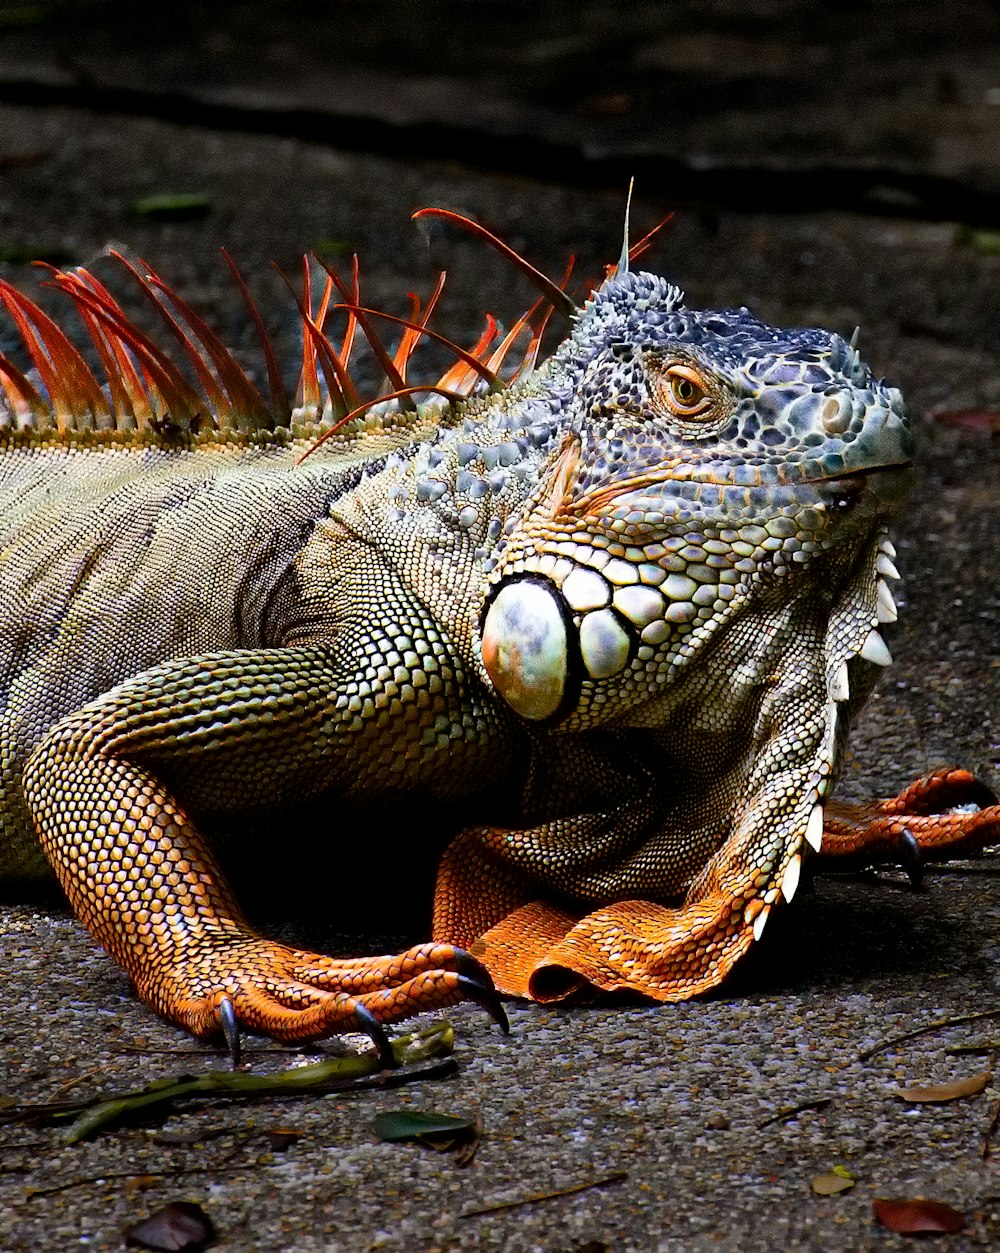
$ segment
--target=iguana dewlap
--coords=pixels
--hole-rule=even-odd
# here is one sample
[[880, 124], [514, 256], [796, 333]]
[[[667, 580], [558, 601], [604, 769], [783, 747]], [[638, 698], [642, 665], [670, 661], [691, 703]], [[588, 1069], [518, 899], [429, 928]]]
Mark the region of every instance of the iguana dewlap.
[[[267, 402], [199, 319], [141, 263], [133, 270], [162, 309], [187, 363], [182, 371], [85, 270], [55, 276], [86, 322], [103, 374], [95, 373], [39, 308], [4, 284], [0, 293], [28, 348], [23, 362], [0, 361], [0, 877], [24, 881], [53, 868], [77, 914], [157, 1011], [201, 1034], [234, 1022], [294, 1041], [491, 994], [472, 951], [504, 992], [546, 999], [584, 983], [675, 1001], [716, 986], [761, 933], [773, 907], [794, 896], [803, 860], [813, 854], [949, 856], [1000, 839], [1000, 807], [964, 772], [942, 772], [859, 814], [829, 803], [850, 721], [889, 656], [880, 628], [896, 618], [888, 523], [903, 499], [912, 447], [900, 393], [874, 377], [853, 346], [826, 330], [775, 330], [743, 310], [695, 312], [664, 279], [619, 268], [587, 301], [559, 349], [536, 368], [537, 330], [511, 383], [496, 382], [511, 336], [495, 349], [487, 336], [415, 404], [406, 366], [431, 310], [418, 308], [391, 358], [351, 287], [346, 339], [335, 346], [322, 329], [333, 287], [305, 303], [303, 377], [293, 410], [268, 347]], [[440, 862], [432, 942], [398, 957], [338, 960], [272, 943], [249, 929], [200, 831], [266, 817], [274, 830], [272, 858], [283, 857], [282, 812], [308, 797], [357, 801], [388, 795], [465, 805], [468, 821]], [[371, 337], [396, 398], [365, 408], [346, 369], [357, 330]]]

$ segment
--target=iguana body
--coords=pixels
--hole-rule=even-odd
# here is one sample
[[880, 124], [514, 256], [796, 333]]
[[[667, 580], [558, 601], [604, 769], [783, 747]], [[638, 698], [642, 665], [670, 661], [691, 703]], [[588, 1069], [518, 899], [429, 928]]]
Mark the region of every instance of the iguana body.
[[[80, 917], [157, 1010], [201, 1033], [217, 1030], [224, 1000], [240, 1023], [292, 1040], [349, 1028], [367, 1013], [384, 1022], [485, 992], [462, 948], [481, 958], [503, 991], [549, 997], [582, 981], [678, 1000], [717, 985], [760, 932], [773, 905], [794, 895], [803, 856], [818, 847], [849, 721], [888, 655], [877, 628], [896, 616], [886, 579], [895, 575], [885, 524], [900, 503], [912, 447], [899, 393], [876, 381], [845, 341], [824, 331], [778, 332], [741, 311], [693, 313], [661, 278], [619, 271], [590, 300], [555, 356], [507, 388], [488, 393], [465, 364], [438, 385], [467, 397], [400, 414], [395, 402], [318, 447], [317, 374], [307, 351], [303, 402], [290, 425], [274, 428], [192, 320], [204, 405], [103, 296], [61, 280], [92, 319], [111, 385], [107, 399], [48, 322], [6, 288], [45, 388], [5, 365], [6, 417], [0, 416], [0, 876], [23, 880], [45, 872], [42, 849]], [[246, 814], [267, 813], [282, 857], [282, 811], [308, 797], [328, 797], [335, 841], [337, 802], [390, 795], [468, 803], [467, 825], [444, 856], [439, 873], [433, 942], [398, 958], [335, 960], [269, 943], [249, 930], [200, 831], [221, 822], [237, 835]], [[1000, 808], [950, 815], [947, 806], [991, 799], [963, 773], [940, 774], [862, 816], [827, 814], [827, 851], [977, 848], [1000, 834]], [[307, 309], [306, 338], [325, 366], [334, 410], [353, 408], [351, 384]]]

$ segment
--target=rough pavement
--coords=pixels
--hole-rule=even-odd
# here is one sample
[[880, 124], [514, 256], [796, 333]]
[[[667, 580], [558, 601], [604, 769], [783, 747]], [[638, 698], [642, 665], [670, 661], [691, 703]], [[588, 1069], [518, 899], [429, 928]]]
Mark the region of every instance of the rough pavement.
[[[1000, 1039], [996, 1019], [929, 1035], [861, 1062], [858, 1055], [881, 1039], [942, 1017], [999, 1008], [1000, 891], [995, 860], [930, 874], [926, 890], [913, 894], [894, 872], [859, 881], [823, 880], [775, 917], [756, 956], [719, 998], [681, 1006], [624, 1005], [552, 1011], [513, 1006], [511, 1038], [506, 1040], [474, 1009], [455, 1010], [461, 1075], [447, 1082], [339, 1098], [197, 1108], [169, 1117], [165, 1130], [224, 1129], [204, 1142], [157, 1145], [158, 1126], [130, 1128], [67, 1150], [45, 1129], [4, 1127], [0, 1160], [0, 1249], [121, 1249], [123, 1226], [173, 1198], [199, 1201], [212, 1215], [224, 1250], [631, 1250], [900, 1249], [904, 1242], [873, 1227], [872, 1197], [925, 1194], [957, 1205], [970, 1221], [948, 1250], [987, 1248], [1000, 1232], [997, 1166], [979, 1154], [997, 1091], [945, 1106], [906, 1106], [892, 1090], [980, 1070], [984, 1057], [948, 1055], [947, 1045]], [[1000, 767], [1000, 562], [1000, 439], [932, 420], [935, 409], [1000, 408], [995, 309], [1000, 257], [962, 244], [958, 225], [834, 214], [684, 213], [651, 263], [685, 287], [692, 305], [747, 304], [771, 322], [821, 324], [848, 334], [860, 322], [865, 356], [905, 389], [922, 439], [920, 483], [897, 541], [906, 588], [891, 670], [857, 730], [843, 795], [871, 796], [940, 763], [962, 762], [997, 784]], [[299, 251], [325, 241], [359, 250], [374, 303], [428, 284], [438, 263], [450, 269], [440, 324], [471, 338], [484, 307], [509, 320], [530, 297], [517, 278], [470, 240], [425, 240], [406, 220], [422, 204], [445, 204], [475, 213], [554, 275], [573, 249], [587, 274], [618, 253], [622, 195], [472, 173], [458, 166], [385, 160], [311, 144], [53, 108], [0, 106], [0, 248], [89, 258], [110, 238], [130, 243], [242, 345], [252, 342], [215, 250], [225, 242], [257, 281], [270, 316], [280, 321], [282, 289], [265, 268], [272, 257], [290, 270]], [[190, 1041], [131, 1000], [122, 976], [60, 909], [13, 904], [0, 911], [0, 1091], [21, 1100], [43, 1100], [191, 1069]], [[486, 1132], [473, 1164], [460, 1170], [450, 1155], [375, 1141], [374, 1113], [399, 1106], [480, 1115]], [[167, 192], [204, 193], [212, 208], [200, 221], [158, 223], [130, 215], [138, 197]], [[623, 1170], [628, 1178], [599, 1188], [468, 1219], [465, 1210], [584, 1184]], [[810, 1178], [838, 1163], [850, 1169], [858, 1186], [832, 1199], [812, 1195]], [[254, 1133], [285, 1126], [306, 1136], [278, 1154]], [[636, 229], [655, 223], [673, 205], [638, 198]], [[785, 1107], [829, 1098], [829, 1105], [761, 1126]], [[383, 856], [369, 870], [373, 883], [387, 872]]]

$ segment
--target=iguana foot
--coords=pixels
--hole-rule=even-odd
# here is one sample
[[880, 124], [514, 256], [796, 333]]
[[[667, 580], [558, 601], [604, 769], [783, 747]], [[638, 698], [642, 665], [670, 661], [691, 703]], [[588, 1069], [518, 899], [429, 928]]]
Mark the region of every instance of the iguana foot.
[[[367, 1034], [374, 1046], [379, 1063], [383, 1068], [394, 1068], [397, 1062], [389, 1039], [383, 1027], [371, 1013], [360, 1004], [356, 1004], [354, 1012], [359, 1032]], [[220, 1029], [228, 1047], [233, 1067], [238, 1067], [241, 1063], [242, 1043], [238, 1021], [232, 1001], [228, 995], [223, 995], [218, 1004], [218, 1013]]]
[[1000, 806], [994, 793], [966, 770], [942, 769], [917, 779], [896, 797], [860, 806], [851, 806], [832, 801], [826, 806], [821, 852], [815, 863], [817, 869], [840, 869], [891, 861], [903, 865], [912, 879], [919, 881], [919, 870], [923, 863], [976, 854], [991, 843], [1000, 843]]
[[139, 993], [163, 1015], [199, 1036], [225, 1034], [231, 1053], [238, 1054], [238, 1029], [261, 1033], [286, 1042], [310, 1040], [355, 1030], [370, 1035], [383, 1059], [389, 1051], [382, 1025], [465, 1001], [481, 1004], [506, 1032], [509, 1024], [485, 967], [462, 950], [446, 944], [424, 944], [399, 955], [351, 960], [335, 959], [243, 934], [214, 940], [211, 949], [188, 956], [171, 970], [158, 966], [136, 981]]

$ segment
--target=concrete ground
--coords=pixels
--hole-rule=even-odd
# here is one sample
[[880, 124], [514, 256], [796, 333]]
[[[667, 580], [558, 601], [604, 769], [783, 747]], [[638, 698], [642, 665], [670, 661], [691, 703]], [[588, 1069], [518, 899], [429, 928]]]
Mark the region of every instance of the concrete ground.
[[[990, 1248], [1000, 1236], [1000, 1177], [980, 1149], [999, 1091], [940, 1106], [910, 1106], [892, 1096], [897, 1087], [950, 1079], [983, 1068], [986, 1058], [947, 1052], [954, 1045], [1000, 1041], [1000, 883], [995, 859], [935, 871], [917, 894], [894, 872], [855, 881], [824, 879], [773, 920], [757, 953], [719, 997], [668, 1008], [631, 1004], [547, 1011], [513, 1004], [507, 1040], [474, 1008], [455, 1009], [459, 1076], [388, 1092], [243, 1105], [205, 1105], [67, 1149], [50, 1130], [6, 1126], [0, 1139], [0, 1249], [121, 1249], [123, 1227], [172, 1199], [196, 1200], [212, 1215], [223, 1250], [615, 1250], [897, 1249], [906, 1243], [873, 1225], [872, 1197], [925, 1195], [952, 1203], [969, 1221], [948, 1249]], [[906, 585], [892, 668], [858, 726], [843, 796], [884, 794], [939, 763], [968, 764], [996, 786], [1000, 772], [1000, 561], [1000, 438], [935, 420], [937, 410], [1000, 409], [996, 335], [1000, 256], [956, 222], [831, 213], [768, 215], [747, 207], [682, 212], [650, 264], [684, 286], [693, 305], [747, 304], [770, 322], [861, 329], [866, 358], [905, 389], [921, 440], [920, 481], [896, 541]], [[453, 163], [379, 158], [330, 146], [33, 104], [0, 105], [0, 250], [90, 258], [108, 239], [125, 240], [211, 315], [230, 340], [251, 343], [215, 250], [225, 242], [257, 282], [270, 317], [281, 325], [282, 291], [265, 267], [323, 242], [360, 251], [374, 304], [429, 282], [439, 264], [450, 269], [441, 325], [470, 338], [484, 307], [509, 320], [530, 298], [518, 279], [473, 241], [423, 237], [406, 219], [421, 204], [444, 204], [476, 214], [553, 275], [574, 250], [589, 274], [618, 252], [623, 189], [590, 191], [523, 177], [474, 172]], [[0, 910], [0, 1092], [23, 1102], [131, 1084], [223, 1060], [158, 1020], [131, 998], [122, 976], [62, 909], [11, 903]], [[473, 1163], [461, 1169], [452, 1156], [375, 1140], [374, 1114], [397, 1107], [479, 1115], [485, 1131]], [[183, 192], [204, 195], [209, 212], [198, 220], [162, 223], [129, 210], [141, 196]], [[937, 1019], [992, 1010], [999, 1016], [926, 1036], [860, 1061], [877, 1041]], [[857, 1179], [853, 1190], [824, 1199], [809, 1181], [839, 1164]], [[637, 230], [658, 221], [673, 202], [639, 197], [633, 211]], [[280, 1127], [305, 1133], [291, 1148], [275, 1153], [259, 1134]], [[545, 1200], [528, 1199], [622, 1173], [618, 1182]], [[485, 1216], [466, 1216], [473, 1208], [526, 1201]], [[786, 1107], [829, 1102], [775, 1122]], [[11, 265], [3, 272], [30, 286], [31, 272]], [[260, 1071], [281, 1061], [269, 1052], [251, 1060]]]

